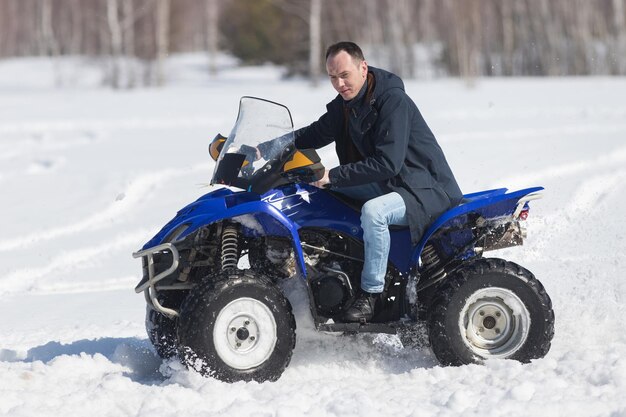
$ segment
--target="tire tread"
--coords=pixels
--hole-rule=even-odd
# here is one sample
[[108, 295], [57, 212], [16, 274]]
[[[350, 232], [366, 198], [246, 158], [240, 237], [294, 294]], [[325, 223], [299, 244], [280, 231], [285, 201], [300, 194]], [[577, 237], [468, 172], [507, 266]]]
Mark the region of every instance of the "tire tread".
[[[468, 363], [455, 352], [452, 341], [445, 325], [445, 318], [453, 297], [461, 287], [474, 277], [484, 275], [488, 273], [502, 273], [514, 276], [524, 282], [529, 289], [534, 293], [541, 307], [541, 312], [544, 322], [544, 328], [542, 336], [543, 343], [528, 346], [524, 355], [519, 351], [514, 354], [512, 358], [527, 362], [532, 359], [544, 357], [548, 353], [554, 333], [554, 313], [551, 301], [543, 285], [530, 271], [515, 263], [497, 258], [481, 258], [461, 269], [441, 284], [428, 312], [429, 332], [430, 343], [437, 358], [443, 365], [460, 365]], [[472, 362], [480, 362], [477, 357]]]

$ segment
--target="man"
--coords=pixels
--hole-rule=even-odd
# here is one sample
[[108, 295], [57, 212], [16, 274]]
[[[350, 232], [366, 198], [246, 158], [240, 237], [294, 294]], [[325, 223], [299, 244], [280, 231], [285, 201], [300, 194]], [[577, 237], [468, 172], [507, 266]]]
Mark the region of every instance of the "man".
[[312, 185], [329, 188], [364, 202], [361, 214], [361, 225], [363, 230], [365, 258], [361, 279], [361, 291], [344, 316], [344, 321], [355, 322], [369, 321], [374, 315], [377, 302], [383, 290], [390, 245], [389, 225], [409, 225], [413, 244], [417, 243], [428, 225], [441, 214], [461, 201], [462, 193], [434, 136], [414, 103], [405, 92], [402, 80], [392, 73], [368, 66], [359, 47], [351, 42], [340, 42], [328, 47], [326, 55], [326, 67], [331, 83], [339, 95], [327, 105], [327, 111], [319, 120], [296, 132], [295, 144], [298, 149], [320, 148], [334, 141], [340, 165], [324, 173], [323, 177]]

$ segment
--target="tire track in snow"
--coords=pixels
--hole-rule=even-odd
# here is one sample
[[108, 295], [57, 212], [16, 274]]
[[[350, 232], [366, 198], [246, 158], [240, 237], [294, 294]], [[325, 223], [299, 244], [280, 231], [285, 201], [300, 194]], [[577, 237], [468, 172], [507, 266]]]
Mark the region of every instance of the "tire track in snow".
[[615, 171], [591, 176], [585, 179], [576, 189], [567, 205], [545, 217], [539, 232], [543, 236], [537, 242], [533, 255], [537, 260], [555, 262], [575, 276], [580, 286], [589, 288], [585, 295], [571, 293], [572, 299], [599, 298], [604, 300], [602, 307], [597, 307], [599, 316], [611, 310], [617, 317], [624, 314], [624, 290], [626, 286], [621, 272], [626, 266], [626, 242], [624, 238], [626, 231], [626, 220], [620, 210], [613, 205], [614, 199], [623, 194], [626, 188], [626, 168]]
[[498, 188], [504, 186], [510, 189], [514, 189], [525, 186], [538, 184], [549, 179], [570, 176], [580, 174], [590, 170], [597, 171], [599, 167], [607, 168], [615, 165], [624, 166], [626, 163], [626, 147], [622, 147], [609, 153], [601, 155], [597, 157], [581, 161], [571, 162], [544, 169], [499, 179], [497, 183], [492, 183], [491, 188]]
[[[117, 130], [134, 130], [138, 129], [147, 130], [181, 128], [214, 127], [220, 124], [222, 119], [209, 119], [205, 117], [187, 117], [185, 118], [150, 119], [95, 120], [85, 120], [77, 121], [71, 120], [13, 123], [0, 123], [0, 160], [8, 160], [37, 152], [55, 151], [92, 144], [102, 139], [102, 132]], [[52, 133], [61, 133], [65, 134], [63, 139], [53, 138]], [[78, 133], [78, 137], [66, 138], [67, 132], [72, 133]], [[3, 138], [2, 135], [9, 135], [16, 134], [17, 138]], [[24, 135], [31, 136], [24, 139]]]
[[438, 138], [443, 144], [467, 141], [486, 140], [515, 140], [542, 139], [546, 136], [556, 136], [569, 137], [577, 135], [602, 134], [613, 134], [626, 132], [626, 124], [619, 124], [615, 123], [610, 125], [602, 124], [586, 124], [578, 126], [520, 129], [509, 131], [488, 131], [465, 133], [457, 133], [439, 134]]
[[32, 133], [63, 132], [81, 130], [97, 131], [104, 130], [123, 130], [146, 129], [157, 129], [191, 127], [207, 127], [214, 126], [222, 121], [221, 119], [202, 117], [170, 117], [158, 119], [143, 119], [139, 118], [106, 120], [98, 119], [76, 120], [34, 121], [6, 123], [0, 123], [0, 134]]
[[[101, 258], [103, 254], [106, 254], [121, 248], [135, 246], [137, 242], [141, 242], [150, 231], [146, 229], [144, 230], [139, 230], [121, 235], [100, 245], [88, 247], [62, 253], [54, 258], [46, 265], [39, 267], [27, 267], [12, 272], [3, 277], [0, 277], [0, 295], [4, 295], [27, 291], [37, 288], [38, 281], [53, 273], [68, 272], [93, 267], [96, 259]], [[100, 289], [102, 285], [97, 283], [93, 284], [87, 283], [72, 285], [72, 290], [78, 292], [93, 291], [93, 285]]]
[[[531, 214], [529, 229], [530, 236], [540, 236], [526, 253], [527, 260], [539, 260], [554, 259], [560, 262], [567, 260], [562, 257], [562, 247], [556, 248], [557, 254], [553, 254], [554, 243], [562, 240], [564, 235], [570, 231], [573, 219], [585, 217], [597, 223], [603, 217], [597, 218], [599, 210], [603, 209], [610, 194], [616, 192], [626, 184], [626, 169], [619, 169], [626, 164], [626, 146], [591, 159], [563, 164], [530, 173], [502, 179], [492, 184], [491, 188], [506, 186], [510, 189], [515, 190], [528, 186], [541, 184], [545, 181], [557, 178], [579, 176], [580, 180], [566, 206], [559, 207], [544, 216], [536, 217]], [[599, 167], [606, 171], [610, 171], [615, 166], [619, 170], [608, 173], [599, 173]], [[577, 261], [581, 261], [580, 257], [575, 257]], [[588, 227], [594, 230], [594, 225]], [[569, 178], [568, 183], [573, 181]]]
[[138, 205], [155, 188], [172, 179], [202, 171], [207, 170], [207, 164], [200, 164], [187, 169], [169, 169], [140, 175], [132, 181], [123, 193], [126, 197], [110, 204], [104, 209], [76, 222], [14, 238], [0, 241], [0, 253], [33, 245], [40, 242], [47, 241], [64, 236], [72, 235], [80, 232], [100, 229], [113, 223], [119, 222], [118, 218]]
[[83, 282], [60, 282], [54, 283], [47, 281], [43, 281], [32, 288], [32, 294], [42, 295], [47, 294], [76, 294], [93, 292], [97, 292], [117, 290], [127, 290], [135, 285], [140, 280], [140, 273], [136, 275], [131, 275], [120, 277], [105, 279], [99, 279], [94, 282], [90, 282], [88, 286]]
[[549, 106], [541, 107], [537, 106], [529, 107], [523, 106], [503, 108], [498, 106], [462, 108], [434, 111], [429, 115], [428, 119], [440, 119], [448, 122], [452, 120], [464, 122], [478, 120], [486, 120], [490, 121], [494, 120], [503, 119], [511, 121], [547, 119], [552, 120], [557, 119], [562, 120], [566, 119], [583, 120], [612, 120], [621, 121], [626, 118], [626, 107], [615, 106], [607, 107], [599, 107], [594, 105], [593, 107], [578, 107], [580, 106], [567, 107], [557, 106], [559, 107]]
[[[533, 250], [528, 253], [536, 259], [545, 259], [546, 255], [556, 249], [559, 261], [564, 261], [560, 253], [568, 250], [561, 245], [555, 247], [554, 242], [570, 242], [570, 240], [564, 239], [563, 235], [572, 232], [572, 225], [577, 224], [574, 219], [580, 219], [584, 228], [580, 230], [578, 239], [591, 239], [595, 236], [587, 236], [585, 231], [591, 230], [601, 234], [606, 227], [607, 216], [603, 211], [609, 203], [610, 196], [620, 192], [626, 185], [626, 168], [614, 172], [590, 176], [578, 185], [567, 205], [552, 212], [534, 222], [532, 226], [532, 233], [543, 236], [535, 243]], [[626, 221], [622, 220], [622, 227], [626, 229]], [[581, 261], [580, 257], [576, 256], [576, 261]], [[597, 261], [597, 256], [589, 260]]]
[[579, 185], [570, 203], [565, 209], [569, 213], [587, 214], [601, 207], [609, 194], [615, 192], [626, 183], [626, 169], [622, 169], [617, 171], [606, 174], [595, 175], [590, 178], [586, 179], [583, 183]]
[[23, 138], [18, 138], [7, 143], [0, 143], [0, 160], [10, 160], [18, 158], [25, 155], [31, 156], [36, 153], [41, 153], [64, 150], [71, 148], [90, 145], [96, 143], [97, 139], [95, 134], [84, 133], [84, 136], [72, 139], [52, 139], [48, 138], [44, 140], [40, 140]]

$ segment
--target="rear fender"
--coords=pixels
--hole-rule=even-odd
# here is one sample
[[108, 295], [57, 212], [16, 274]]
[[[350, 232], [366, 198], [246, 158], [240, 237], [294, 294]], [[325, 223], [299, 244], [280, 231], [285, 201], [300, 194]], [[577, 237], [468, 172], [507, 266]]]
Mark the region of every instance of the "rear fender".
[[233, 193], [230, 189], [221, 189], [206, 195], [179, 211], [174, 219], [167, 223], [157, 235], [144, 245], [143, 250], [168, 242], [174, 242], [179, 241], [203, 227], [213, 223], [228, 219], [241, 224], [249, 234], [258, 235], [276, 235], [289, 237], [292, 243], [298, 268], [303, 277], [306, 277], [306, 271], [301, 244], [298, 233], [299, 226], [293, 222], [280, 211], [271, 205], [261, 200], [259, 194], [244, 192]]
[[449, 210], [443, 214], [428, 228], [415, 248], [411, 257], [411, 265], [417, 266], [423, 249], [436, 232], [445, 228], [470, 229], [475, 225], [471, 219], [481, 217], [487, 220], [505, 219], [517, 220], [521, 212], [529, 207], [527, 202], [540, 198], [543, 187], [534, 187], [508, 193], [506, 188], [485, 191], [464, 195], [464, 203]]

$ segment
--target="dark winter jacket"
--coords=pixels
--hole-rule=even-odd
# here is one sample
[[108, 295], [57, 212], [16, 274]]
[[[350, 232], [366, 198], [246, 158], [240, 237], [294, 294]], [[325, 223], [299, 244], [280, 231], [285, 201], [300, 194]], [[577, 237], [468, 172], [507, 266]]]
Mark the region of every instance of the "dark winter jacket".
[[462, 193], [439, 145], [415, 104], [405, 92], [402, 80], [394, 74], [377, 68], [369, 67], [368, 81], [356, 98], [347, 103], [339, 95], [327, 105], [327, 111], [319, 120], [296, 132], [295, 145], [300, 149], [322, 147], [334, 141], [340, 165], [330, 170], [329, 177], [332, 187], [342, 187], [377, 182], [385, 192], [398, 192], [404, 200], [413, 243], [417, 243], [428, 226], [441, 214], [462, 201]]

